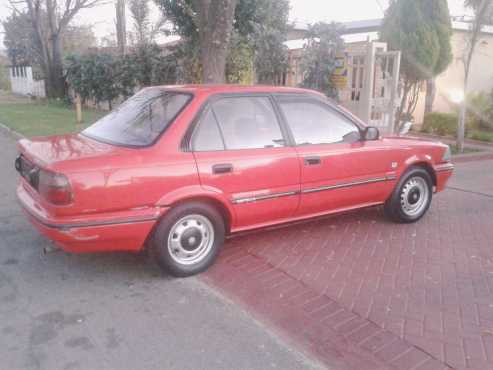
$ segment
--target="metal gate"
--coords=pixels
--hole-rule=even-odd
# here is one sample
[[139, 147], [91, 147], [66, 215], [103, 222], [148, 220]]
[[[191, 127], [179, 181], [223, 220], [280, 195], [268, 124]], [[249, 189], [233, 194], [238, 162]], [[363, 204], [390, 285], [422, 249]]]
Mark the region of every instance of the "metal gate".
[[337, 75], [347, 77], [344, 79], [338, 78], [339, 97], [341, 104], [370, 125], [377, 127], [384, 133], [388, 134], [394, 132], [395, 116], [396, 108], [399, 102], [398, 89], [400, 65], [400, 51], [387, 51], [387, 43], [375, 42], [348, 43], [344, 57], [344, 65], [338, 66], [339, 71], [335, 70]]

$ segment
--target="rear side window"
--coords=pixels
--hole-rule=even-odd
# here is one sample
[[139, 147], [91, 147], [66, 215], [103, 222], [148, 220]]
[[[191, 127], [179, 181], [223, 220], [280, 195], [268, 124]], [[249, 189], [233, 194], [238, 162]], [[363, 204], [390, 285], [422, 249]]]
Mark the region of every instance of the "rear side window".
[[354, 142], [360, 139], [360, 133], [358, 127], [344, 116], [321, 103], [314, 101], [298, 99], [280, 99], [279, 103], [297, 145], [322, 144], [328, 144], [344, 142]]
[[178, 114], [187, 104], [191, 100], [191, 96], [187, 94], [172, 92], [156, 88], [149, 88], [140, 91], [107, 115], [102, 118], [82, 132], [85, 135], [100, 141], [112, 143], [117, 145], [146, 146], [152, 144], [159, 136], [173, 121]]
[[[210, 110], [199, 124], [198, 131], [194, 136], [194, 150], [201, 150], [208, 147], [218, 148], [219, 143], [219, 137], [224, 143], [224, 148], [227, 150], [267, 148], [280, 147], [285, 145], [280, 127], [274, 110], [271, 102], [268, 97], [253, 97], [243, 96], [241, 97], [233, 97], [223, 98], [212, 103]], [[212, 123], [215, 119], [219, 133]]]
[[195, 131], [192, 140], [192, 146], [195, 151], [213, 151], [224, 150], [224, 146], [220, 131], [213, 113], [210, 108], [201, 119], [196, 130]]

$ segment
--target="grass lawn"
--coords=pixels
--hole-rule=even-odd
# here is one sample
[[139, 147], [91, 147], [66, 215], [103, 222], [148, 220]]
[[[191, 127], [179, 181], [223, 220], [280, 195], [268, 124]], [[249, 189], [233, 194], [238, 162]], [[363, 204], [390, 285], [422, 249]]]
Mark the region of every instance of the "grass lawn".
[[67, 107], [60, 104], [50, 103], [33, 103], [29, 102], [23, 103], [12, 103], [6, 102], [0, 104], [0, 122], [12, 129], [28, 137], [70, 133], [79, 131], [91, 124], [107, 113], [93, 110], [83, 110], [83, 119], [84, 123], [80, 125], [76, 124], [75, 111]]

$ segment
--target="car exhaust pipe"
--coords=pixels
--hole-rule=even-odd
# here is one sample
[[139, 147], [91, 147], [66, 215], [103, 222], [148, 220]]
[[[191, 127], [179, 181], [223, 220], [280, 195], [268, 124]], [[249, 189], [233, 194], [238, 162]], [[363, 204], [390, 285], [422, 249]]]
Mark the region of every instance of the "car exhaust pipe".
[[48, 245], [50, 246], [45, 246], [43, 249], [43, 254], [45, 255], [59, 251], [60, 251], [60, 248], [54, 245]]

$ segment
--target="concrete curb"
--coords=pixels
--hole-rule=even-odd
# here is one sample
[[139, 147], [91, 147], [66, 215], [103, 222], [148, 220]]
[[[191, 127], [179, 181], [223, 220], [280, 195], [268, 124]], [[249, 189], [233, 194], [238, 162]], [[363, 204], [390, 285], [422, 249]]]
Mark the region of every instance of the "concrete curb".
[[17, 140], [24, 138], [25, 138], [25, 136], [14, 130], [4, 124], [0, 123], [0, 130], [13, 137]]

